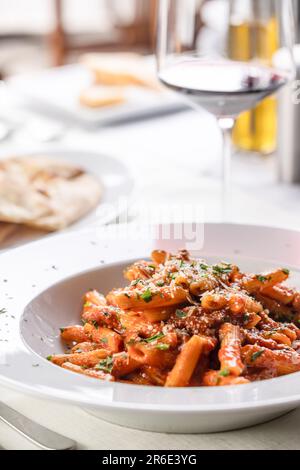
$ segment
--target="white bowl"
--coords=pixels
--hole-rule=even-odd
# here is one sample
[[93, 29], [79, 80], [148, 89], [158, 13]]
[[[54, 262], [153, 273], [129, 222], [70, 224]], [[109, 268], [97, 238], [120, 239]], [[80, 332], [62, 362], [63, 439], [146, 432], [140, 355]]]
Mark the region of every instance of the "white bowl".
[[[0, 315], [0, 383], [40, 397], [79, 405], [96, 415], [117, 424], [151, 431], [188, 433], [221, 431], [253, 425], [276, 417], [300, 405], [300, 373], [265, 381], [236, 386], [209, 388], [187, 388], [175, 389], [139, 386], [103, 382], [69, 372], [50, 363], [45, 359], [48, 355], [64, 351], [59, 339], [59, 327], [79, 322], [81, 298], [84, 292], [91, 287], [97, 288], [104, 293], [123, 283], [122, 270], [133, 259], [148, 257], [153, 248], [167, 245], [165, 241], [152, 239], [142, 240], [119, 240], [114, 237], [114, 227], [96, 232], [87, 230], [53, 236], [6, 253], [0, 256], [0, 306], [8, 311]], [[250, 226], [207, 224], [205, 228], [205, 241], [201, 256], [211, 261], [226, 259], [237, 263], [243, 268], [258, 271], [276, 266], [288, 267], [294, 271], [293, 283], [300, 285], [300, 274], [296, 267], [300, 265], [300, 232]], [[172, 250], [185, 246], [184, 240], [172, 240], [168, 242]]]

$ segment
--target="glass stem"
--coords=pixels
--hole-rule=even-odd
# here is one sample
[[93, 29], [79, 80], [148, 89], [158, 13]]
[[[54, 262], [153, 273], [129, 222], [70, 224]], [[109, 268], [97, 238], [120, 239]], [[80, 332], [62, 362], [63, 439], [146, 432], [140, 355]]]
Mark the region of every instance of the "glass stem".
[[234, 126], [235, 119], [230, 117], [224, 118], [218, 118], [218, 123], [222, 133], [223, 142], [222, 159], [222, 214], [224, 221], [228, 221], [229, 213], [229, 203], [231, 176], [231, 168], [232, 146], [232, 130]]

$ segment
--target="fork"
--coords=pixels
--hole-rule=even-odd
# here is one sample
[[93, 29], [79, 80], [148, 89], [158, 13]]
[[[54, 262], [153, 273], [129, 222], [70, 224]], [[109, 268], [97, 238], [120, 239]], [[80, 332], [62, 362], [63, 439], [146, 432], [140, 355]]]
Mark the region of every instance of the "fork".
[[[75, 441], [54, 432], [38, 424], [1, 402], [0, 403], [0, 421], [2, 421], [8, 425], [13, 429], [33, 443], [44, 450], [73, 450], [77, 447]], [[0, 447], [1, 450], [6, 450]]]

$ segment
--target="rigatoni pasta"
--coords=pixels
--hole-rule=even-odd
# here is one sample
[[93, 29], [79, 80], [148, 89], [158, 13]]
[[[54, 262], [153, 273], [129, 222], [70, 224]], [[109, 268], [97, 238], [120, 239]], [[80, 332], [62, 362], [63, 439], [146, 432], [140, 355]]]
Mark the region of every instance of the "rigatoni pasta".
[[174, 255], [161, 251], [152, 252], [152, 261], [138, 261], [128, 268], [124, 274], [129, 283], [126, 288], [114, 289], [106, 297], [93, 289], [84, 295], [82, 311], [82, 325], [72, 325], [61, 328], [61, 340], [69, 346], [69, 353], [48, 357], [52, 363], [70, 371], [98, 379], [142, 385], [174, 387], [239, 385], [300, 371], [300, 331], [298, 327], [300, 320], [300, 293], [283, 283], [289, 278], [289, 271], [284, 268], [261, 274], [245, 274], [235, 265], [223, 262], [211, 265], [200, 259], [192, 259], [187, 251], [183, 250]]

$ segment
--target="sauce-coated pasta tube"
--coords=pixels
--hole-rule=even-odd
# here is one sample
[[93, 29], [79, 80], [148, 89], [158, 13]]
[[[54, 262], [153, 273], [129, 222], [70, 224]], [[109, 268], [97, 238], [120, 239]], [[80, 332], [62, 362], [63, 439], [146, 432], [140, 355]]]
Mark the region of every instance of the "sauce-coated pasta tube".
[[106, 327], [111, 328], [121, 329], [121, 325], [119, 320], [120, 310], [113, 306], [92, 306], [88, 305], [83, 307], [82, 319], [86, 322], [101, 325]]
[[86, 304], [90, 304], [96, 306], [103, 306], [107, 304], [106, 299], [104, 296], [97, 291], [96, 290], [92, 290], [88, 292], [87, 292], [84, 297], [84, 303]]
[[148, 321], [152, 323], [158, 322], [161, 321], [166, 321], [171, 315], [174, 309], [171, 307], [161, 307], [163, 308], [150, 309], [146, 309], [141, 311], [141, 315]]
[[87, 336], [91, 341], [95, 343], [99, 343], [103, 349], [109, 349], [112, 353], [116, 353], [121, 351], [123, 346], [123, 341], [121, 335], [117, 333], [110, 329], [101, 327], [96, 328], [95, 326], [87, 323], [84, 327], [84, 330]]
[[229, 323], [224, 323], [220, 329], [220, 334], [221, 346], [218, 355], [221, 365], [221, 370], [226, 371], [230, 374], [237, 376], [241, 375], [244, 369], [244, 366], [241, 359], [241, 343], [240, 330], [238, 326], [233, 325]]
[[264, 368], [275, 369], [278, 376], [284, 375], [296, 372], [300, 370], [300, 355], [293, 350], [272, 350], [254, 345], [245, 345], [242, 349], [243, 360], [248, 367], [259, 368]]
[[221, 376], [222, 372], [213, 370], [205, 373], [203, 379], [203, 383], [201, 383], [205, 386], [221, 386], [238, 385], [245, 384], [249, 383], [249, 380], [243, 377], [230, 376]]
[[294, 299], [295, 295], [292, 289], [290, 289], [285, 286], [283, 286], [279, 285], [279, 286], [275, 285], [275, 286], [265, 288], [261, 290], [261, 293], [266, 296], [271, 298], [279, 302], [280, 303], [287, 305], [292, 303]]
[[142, 260], [135, 263], [127, 268], [124, 273], [124, 277], [130, 281], [149, 279], [155, 272], [157, 267], [156, 263], [152, 262], [148, 262]]
[[180, 286], [173, 285], [154, 289], [148, 288], [141, 290], [133, 291], [129, 289], [118, 289], [113, 291], [108, 294], [107, 299], [109, 303], [125, 310], [136, 309], [149, 309], [181, 304], [187, 300], [187, 292]]
[[264, 274], [245, 276], [242, 280], [242, 285], [244, 289], [251, 293], [253, 293], [265, 288], [274, 286], [276, 284], [280, 284], [286, 280], [289, 276], [288, 270], [283, 269], [279, 269], [272, 272], [262, 273]]
[[175, 365], [169, 374], [166, 381], [165, 386], [170, 387], [184, 387], [188, 385], [197, 364], [207, 344], [207, 339], [201, 336], [195, 335], [183, 346], [182, 350], [178, 356]]
[[71, 343], [73, 342], [80, 343], [88, 341], [88, 338], [84, 330], [83, 326], [77, 325], [73, 326], [71, 326], [63, 328], [61, 328], [61, 339], [67, 343]]
[[83, 368], [80, 366], [73, 364], [69, 362], [65, 362], [67, 363], [62, 364], [62, 368], [74, 372], [90, 377], [95, 378], [102, 380], [109, 381], [113, 381], [115, 380], [113, 376], [111, 374], [107, 374], [102, 371], [98, 371], [91, 369], [87, 369]]
[[137, 344], [128, 346], [128, 353], [130, 357], [141, 365], [147, 365], [155, 367], [163, 367], [172, 366], [174, 363], [174, 354], [172, 351], [164, 350], [157, 349], [156, 347], [151, 345], [147, 345], [143, 343], [135, 343]]
[[49, 356], [48, 360], [53, 363], [60, 366], [66, 362], [70, 362], [70, 363], [84, 367], [90, 368], [95, 366], [100, 360], [105, 358], [109, 355], [109, 351], [102, 349], [92, 351], [80, 353]]
[[140, 363], [139, 363], [129, 356], [129, 354], [125, 352], [120, 352], [122, 353], [115, 354], [113, 357], [113, 362], [112, 373], [115, 377], [120, 378], [118, 377], [123, 377], [138, 369], [140, 367]]
[[74, 346], [73, 347], [71, 350], [72, 353], [77, 353], [88, 352], [90, 351], [99, 349], [99, 344], [90, 342], [91, 341], [86, 341], [88, 342], [79, 343]]

